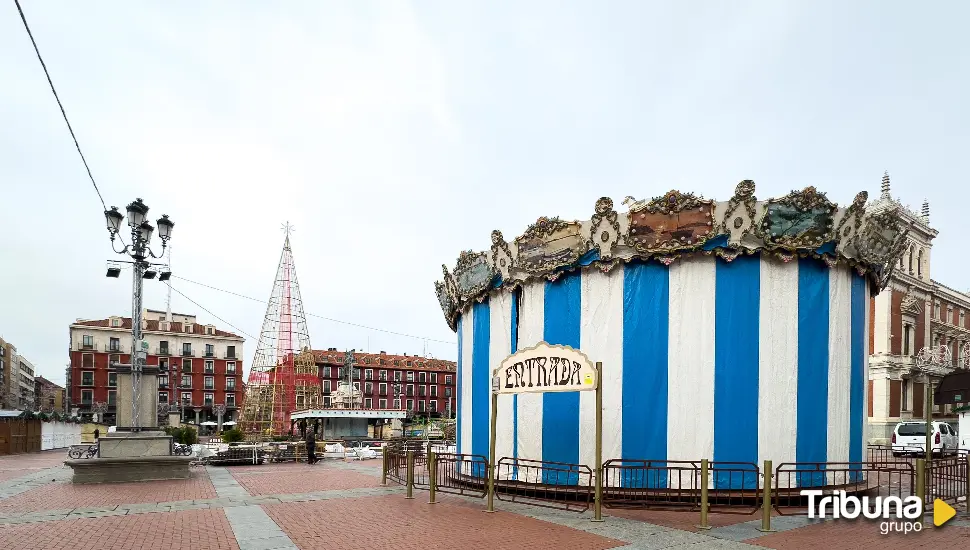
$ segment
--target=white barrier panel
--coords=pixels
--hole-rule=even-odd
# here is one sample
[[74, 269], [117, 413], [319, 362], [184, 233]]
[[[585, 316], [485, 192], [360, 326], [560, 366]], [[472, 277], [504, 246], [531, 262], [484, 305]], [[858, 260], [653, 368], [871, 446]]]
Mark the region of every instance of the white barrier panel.
[[49, 450], [69, 447], [75, 444], [80, 444], [81, 440], [81, 426], [77, 424], [73, 424], [62, 422], [42, 422], [41, 445], [41, 450]]

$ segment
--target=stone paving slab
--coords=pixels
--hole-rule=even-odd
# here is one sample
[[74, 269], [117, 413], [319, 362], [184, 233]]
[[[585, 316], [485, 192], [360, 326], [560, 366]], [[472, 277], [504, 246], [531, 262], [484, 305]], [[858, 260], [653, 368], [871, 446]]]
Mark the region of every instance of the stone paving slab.
[[[712, 537], [736, 541], [741, 541], [753, 539], [770, 534], [759, 531], [762, 522], [758, 520], [714, 528], [704, 533]], [[820, 519], [811, 519], [806, 516], [776, 516], [771, 519], [771, 526], [772, 532], [782, 532], [807, 526], [827, 521]]]
[[241, 550], [294, 550], [298, 548], [283, 531], [276, 522], [272, 520], [260, 506], [248, 506], [236, 508], [228, 508], [224, 510], [232, 529]]

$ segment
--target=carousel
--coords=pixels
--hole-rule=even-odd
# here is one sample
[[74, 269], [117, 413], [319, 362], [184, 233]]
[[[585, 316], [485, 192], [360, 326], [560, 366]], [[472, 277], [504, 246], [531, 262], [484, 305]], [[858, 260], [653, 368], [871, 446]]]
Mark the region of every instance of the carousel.
[[[868, 369], [868, 303], [887, 281], [906, 235], [895, 210], [867, 211], [867, 192], [860, 192], [848, 206], [838, 206], [813, 187], [768, 200], [756, 199], [754, 181], [744, 180], [727, 201], [717, 201], [674, 190], [651, 200], [625, 199], [626, 212], [617, 212], [610, 197], [598, 199], [589, 220], [573, 221], [543, 216], [509, 243], [497, 229], [487, 251], [461, 253], [453, 270], [443, 266], [444, 278], [434, 286], [447, 323], [458, 335], [457, 452], [489, 456], [491, 391], [510, 376], [519, 384], [538, 384], [553, 374], [538, 363], [502, 378], [493, 372], [509, 354], [543, 343], [573, 347], [602, 365], [603, 458], [622, 460], [701, 460], [760, 464], [768, 458], [776, 463], [863, 461]], [[574, 464], [594, 464], [594, 400], [591, 392], [498, 395], [495, 456]], [[714, 481], [715, 486], [758, 487], [757, 475]], [[648, 483], [665, 485], [670, 481], [657, 478]], [[824, 484], [824, 476], [809, 484]]]

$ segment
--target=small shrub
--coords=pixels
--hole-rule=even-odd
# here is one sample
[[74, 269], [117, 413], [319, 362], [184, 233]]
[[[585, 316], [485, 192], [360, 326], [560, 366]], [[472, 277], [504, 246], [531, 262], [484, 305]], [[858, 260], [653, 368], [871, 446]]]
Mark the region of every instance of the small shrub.
[[245, 439], [245, 435], [241, 430], [237, 428], [233, 428], [222, 433], [221, 438], [224, 443], [231, 443], [240, 442]]
[[173, 437], [173, 442], [190, 445], [198, 443], [198, 439], [196, 430], [188, 426], [174, 427], [169, 426], [165, 428], [165, 433]]

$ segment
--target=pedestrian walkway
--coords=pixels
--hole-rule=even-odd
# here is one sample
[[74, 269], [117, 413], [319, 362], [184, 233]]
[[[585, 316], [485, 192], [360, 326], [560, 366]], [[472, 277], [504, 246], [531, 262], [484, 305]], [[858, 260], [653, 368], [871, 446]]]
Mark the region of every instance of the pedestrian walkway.
[[962, 547], [970, 540], [970, 520], [963, 514], [944, 528], [927, 527], [921, 534], [880, 535], [877, 523], [836, 521], [814, 522], [799, 516], [773, 517], [775, 533], [761, 533], [756, 516], [710, 514], [713, 530], [696, 530], [697, 514], [690, 512], [617, 511], [601, 523], [590, 522], [591, 513], [580, 514], [499, 501], [494, 514], [485, 513], [482, 499], [439, 494], [437, 504], [429, 504], [427, 492], [415, 491], [413, 499], [405, 499], [402, 486], [380, 486], [379, 461], [325, 461], [312, 466], [301, 464], [194, 468], [191, 480], [91, 485], [71, 485], [69, 469], [61, 465], [63, 453], [43, 453], [30, 457], [0, 457], [0, 472], [18, 472], [0, 480], [0, 549], [166, 548], [171, 547], [254, 550], [332, 548], [339, 545], [341, 550], [391, 548], [597, 549], [692, 549], [795, 548], [824, 545], [827, 550], [873, 547], [887, 549], [919, 546]]

